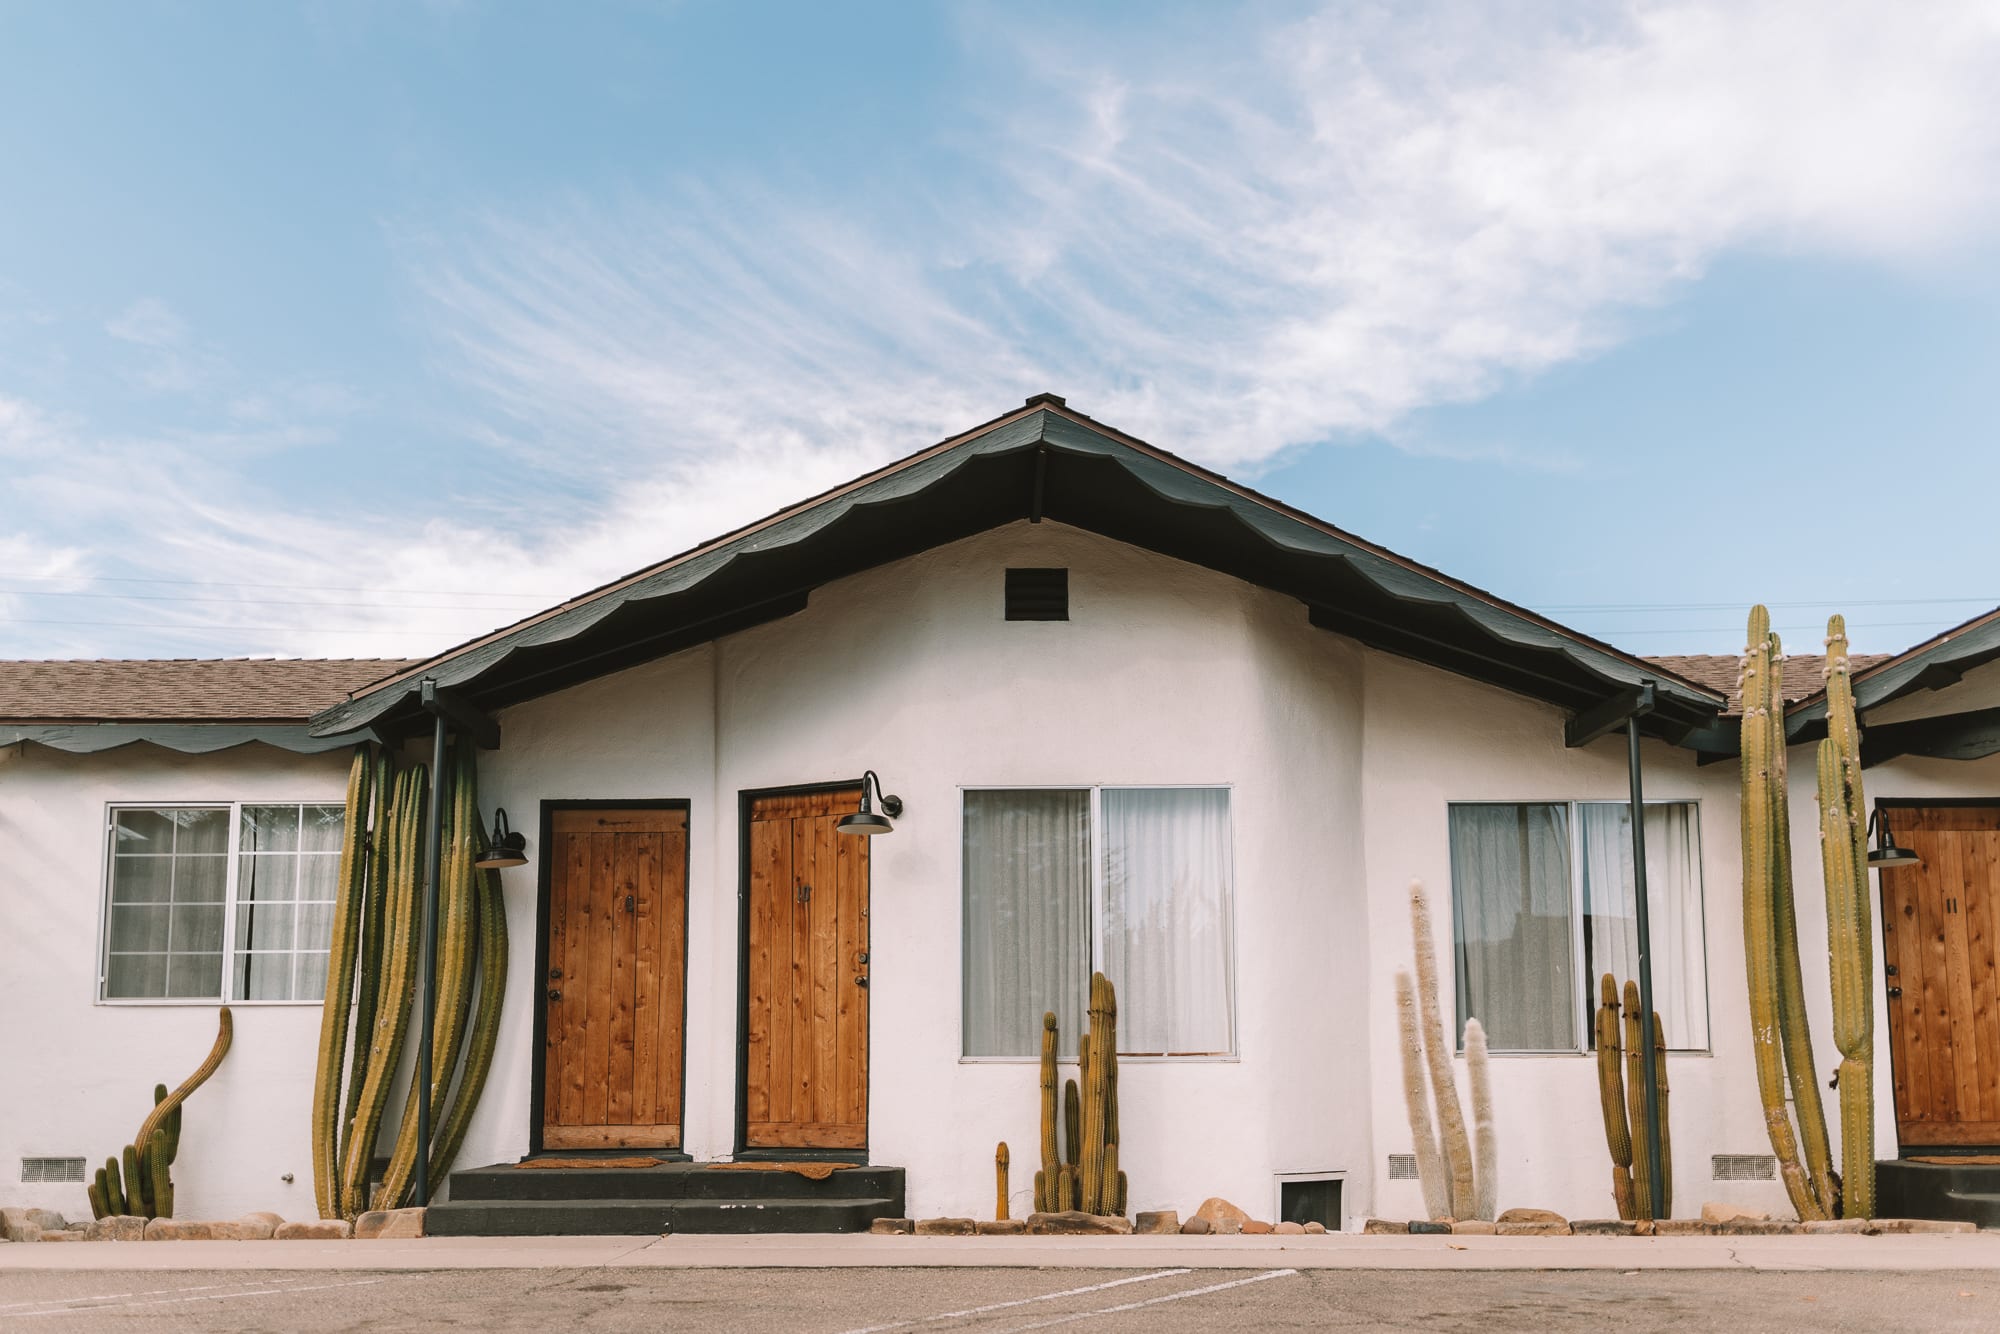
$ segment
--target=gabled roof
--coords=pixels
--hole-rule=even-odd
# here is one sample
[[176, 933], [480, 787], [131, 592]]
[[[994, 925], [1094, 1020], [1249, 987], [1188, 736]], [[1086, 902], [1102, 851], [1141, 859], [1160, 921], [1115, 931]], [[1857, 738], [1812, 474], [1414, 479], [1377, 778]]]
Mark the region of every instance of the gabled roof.
[[[1665, 655], [1648, 657], [1650, 662], [1729, 697], [1728, 716], [1740, 716], [1740, 689], [1741, 657], [1734, 655]], [[1788, 655], [1783, 659], [1780, 686], [1782, 697], [1787, 704], [1806, 699], [1824, 690], [1824, 656], [1816, 654]], [[1889, 654], [1852, 654], [1850, 660], [1857, 672], [1888, 660]]]
[[[1942, 688], [1955, 683], [1970, 669], [2000, 659], [2000, 607], [1950, 629], [1899, 654], [1875, 660], [1867, 668], [1856, 670], [1852, 678], [1856, 707], [1861, 713], [1921, 690]], [[1824, 735], [1827, 703], [1823, 686], [1787, 712], [1787, 731], [1793, 742], [1811, 740]]]
[[1725, 703], [1724, 695], [1359, 538], [1070, 410], [1054, 395], [1039, 395], [1023, 407], [818, 496], [508, 627], [407, 667], [315, 717], [316, 734], [418, 726], [420, 682], [427, 677], [485, 711], [536, 697], [798, 611], [817, 586], [1011, 521], [1047, 518], [1232, 575], [1300, 599], [1315, 624], [1374, 646], [1577, 711], [1648, 679], [1657, 682], [1658, 705], [1642, 726], [1674, 741], [1713, 722]]

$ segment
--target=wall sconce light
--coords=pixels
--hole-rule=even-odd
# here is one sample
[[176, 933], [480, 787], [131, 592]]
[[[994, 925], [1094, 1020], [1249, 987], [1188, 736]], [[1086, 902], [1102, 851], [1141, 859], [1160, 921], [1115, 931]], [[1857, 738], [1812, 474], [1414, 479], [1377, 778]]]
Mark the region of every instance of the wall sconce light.
[[1866, 860], [1870, 866], [1883, 868], [1918, 864], [1922, 860], [1915, 852], [1897, 845], [1879, 807], [1870, 817], [1869, 833], [1879, 836], [1878, 846], [1869, 850]]
[[504, 808], [496, 808], [495, 822], [488, 849], [475, 858], [474, 866], [480, 869], [498, 869], [526, 865], [525, 847], [525, 835], [510, 830]]
[[[860, 810], [842, 818], [836, 825], [837, 831], [845, 834], [870, 836], [893, 831], [891, 820], [902, 816], [903, 802], [898, 796], [882, 794], [879, 778], [872, 769], [864, 774]], [[881, 813], [876, 812], [870, 798], [871, 788], [880, 803]]]

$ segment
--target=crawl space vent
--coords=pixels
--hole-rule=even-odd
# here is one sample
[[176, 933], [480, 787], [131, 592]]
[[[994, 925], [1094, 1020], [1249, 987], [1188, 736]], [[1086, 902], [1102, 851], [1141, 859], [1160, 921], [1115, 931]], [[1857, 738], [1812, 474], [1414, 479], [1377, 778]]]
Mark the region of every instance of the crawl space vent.
[[1005, 619], [1009, 621], [1065, 621], [1069, 619], [1068, 602], [1068, 570], [1064, 568], [1008, 568], [1005, 572]]
[[1393, 1154], [1388, 1156], [1388, 1176], [1390, 1180], [1419, 1180], [1419, 1175], [1415, 1154]]
[[1774, 1156], [1766, 1154], [1718, 1154], [1712, 1156], [1712, 1180], [1717, 1181], [1752, 1181], [1773, 1180], [1776, 1176], [1776, 1161]]
[[24, 1157], [21, 1161], [21, 1182], [30, 1184], [81, 1183], [85, 1181], [84, 1170], [85, 1160], [80, 1157]]

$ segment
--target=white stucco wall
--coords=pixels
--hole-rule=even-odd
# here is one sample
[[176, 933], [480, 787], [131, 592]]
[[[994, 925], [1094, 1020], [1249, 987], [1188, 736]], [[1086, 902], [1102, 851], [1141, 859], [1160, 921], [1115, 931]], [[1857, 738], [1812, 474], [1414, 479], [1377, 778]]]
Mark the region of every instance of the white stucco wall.
[[[0, 1076], [8, 1088], [0, 1110], [0, 1200], [90, 1217], [84, 1186], [21, 1184], [19, 1159], [28, 1156], [84, 1157], [90, 1172], [128, 1143], [149, 1111], [154, 1084], [177, 1085], [203, 1061], [215, 1038], [217, 1003], [97, 1003], [100, 919], [103, 905], [107, 812], [111, 804], [343, 800], [348, 754], [297, 756], [254, 745], [203, 756], [185, 756], [142, 745], [91, 755], [66, 755], [34, 747], [0, 747], [0, 974], [7, 981], [0, 1011]], [[233, 1047], [217, 1072], [186, 1104], [176, 1173], [176, 1212], [183, 1217], [231, 1217], [253, 1209], [272, 1209], [291, 1217], [314, 1216], [308, 1120], [321, 1006], [316, 1002], [235, 1004]]]

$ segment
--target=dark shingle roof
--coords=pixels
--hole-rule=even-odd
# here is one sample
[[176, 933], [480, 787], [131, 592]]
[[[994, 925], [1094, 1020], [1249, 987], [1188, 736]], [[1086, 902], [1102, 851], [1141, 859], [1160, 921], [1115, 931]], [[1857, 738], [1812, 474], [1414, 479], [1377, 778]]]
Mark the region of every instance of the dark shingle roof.
[[[1738, 689], [1741, 659], [1734, 655], [1667, 655], [1647, 658], [1664, 669], [1730, 696], [1729, 714], [1740, 714]], [[1799, 654], [1784, 657], [1781, 685], [1784, 700], [1788, 704], [1810, 697], [1824, 687], [1824, 655]], [[1851, 669], [1857, 673], [1887, 660], [1892, 654], [1850, 654]]]
[[15, 722], [220, 721], [300, 721], [345, 697], [347, 693], [410, 665], [404, 659], [132, 659], [17, 661], [0, 660], [0, 720]]

